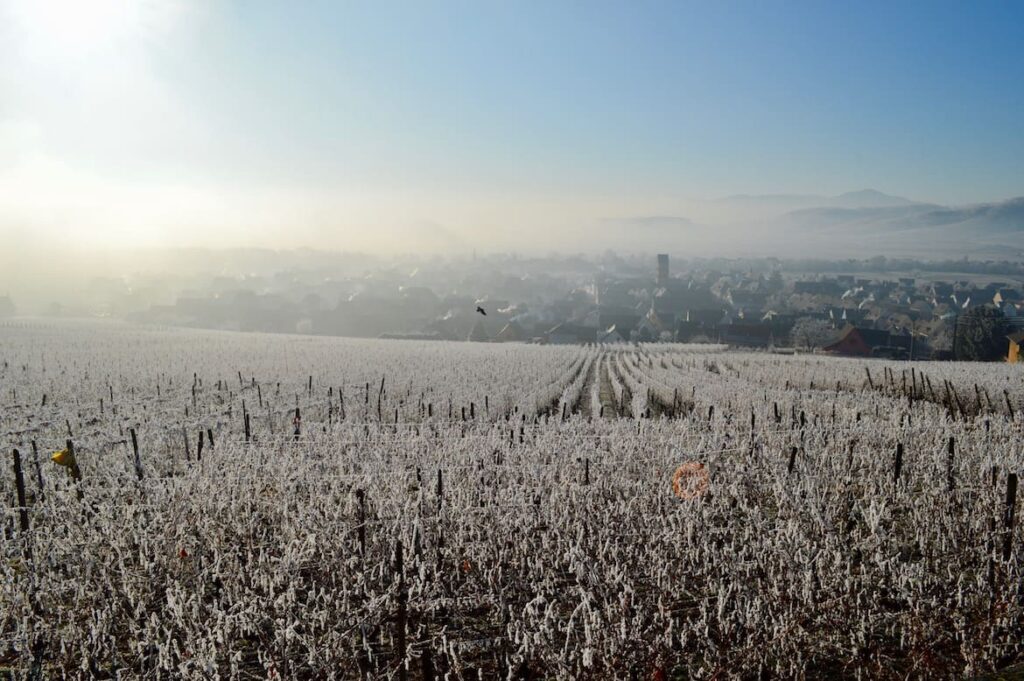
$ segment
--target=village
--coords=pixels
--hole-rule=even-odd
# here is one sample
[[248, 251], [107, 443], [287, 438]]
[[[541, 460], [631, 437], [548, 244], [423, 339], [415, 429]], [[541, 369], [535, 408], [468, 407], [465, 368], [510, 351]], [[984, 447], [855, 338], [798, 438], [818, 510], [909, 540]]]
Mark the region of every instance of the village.
[[971, 262], [930, 263], [879, 259], [836, 262], [808, 262], [771, 259], [729, 260], [672, 259], [669, 254], [625, 256], [608, 253], [600, 257], [500, 255], [387, 261], [322, 256], [309, 265], [297, 258], [278, 269], [264, 270], [253, 264], [181, 274], [162, 273], [92, 278], [79, 297], [53, 301], [40, 310], [23, 309], [9, 296], [0, 296], [0, 316], [106, 317], [167, 326], [371, 338], [557, 344], [682, 342], [723, 344], [740, 348], [915, 360], [1016, 360], [1024, 326], [1024, 272], [1017, 263]]

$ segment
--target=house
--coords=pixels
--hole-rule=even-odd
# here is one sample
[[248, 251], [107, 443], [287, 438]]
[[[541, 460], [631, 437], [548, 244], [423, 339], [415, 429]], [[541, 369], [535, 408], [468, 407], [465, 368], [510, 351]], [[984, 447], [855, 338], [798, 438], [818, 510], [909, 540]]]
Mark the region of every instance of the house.
[[1008, 346], [1007, 363], [1020, 363], [1021, 359], [1021, 345], [1024, 344], [1024, 331], [1019, 331], [1007, 336], [1008, 342], [1009, 342]]
[[626, 341], [618, 331], [615, 326], [613, 326], [604, 331], [599, 331], [597, 335], [597, 342], [605, 344], [619, 343], [623, 343]]
[[706, 339], [718, 339], [719, 327], [723, 317], [723, 309], [706, 309], [688, 310], [682, 318], [677, 320], [675, 327], [676, 341], [687, 342], [695, 338], [702, 337]]
[[623, 307], [601, 306], [599, 310], [598, 327], [604, 329], [608, 329], [614, 326], [619, 333], [627, 337], [634, 328], [642, 316], [637, 314], [634, 310], [628, 307]]
[[739, 289], [731, 289], [727, 295], [726, 300], [735, 308], [746, 310], [761, 310], [767, 302], [767, 296], [763, 293]]
[[997, 306], [1009, 303], [1009, 304], [1022, 302], [1022, 298], [1020, 292], [1013, 289], [1001, 288], [995, 291], [992, 298], [992, 302]]
[[780, 313], [773, 311], [769, 311], [762, 317], [761, 322], [770, 326], [774, 338], [787, 338], [790, 334], [793, 327], [798, 319], [799, 315], [792, 313]]
[[591, 329], [575, 324], [568, 322], [564, 322], [554, 327], [547, 332], [547, 342], [551, 344], [572, 344], [592, 342], [595, 338], [595, 331]]
[[476, 322], [469, 334], [467, 340], [475, 342], [489, 342], [491, 339], [487, 331], [483, 320], [481, 319]]
[[660, 287], [654, 291], [651, 308], [666, 325], [673, 326], [676, 321], [684, 318], [687, 310], [691, 309], [709, 307], [715, 305], [715, 298], [710, 289], [674, 280], [670, 285]]
[[687, 309], [685, 317], [685, 321], [694, 322], [704, 327], [715, 327], [722, 322], [724, 316], [724, 311], [720, 308], [704, 308], [702, 309]]
[[521, 326], [516, 321], [511, 321], [503, 327], [495, 337], [495, 342], [520, 342], [524, 341], [528, 338]]
[[863, 309], [840, 307], [826, 306], [823, 310], [820, 318], [826, 320], [837, 327], [841, 327], [847, 324], [857, 324], [863, 322], [869, 312]]
[[932, 282], [931, 291], [933, 298], [940, 299], [945, 299], [950, 297], [954, 292], [954, 287], [951, 283], [940, 281]]
[[595, 307], [589, 311], [576, 321], [583, 326], [597, 330], [603, 328], [600, 323], [600, 316], [599, 309]]
[[683, 320], [676, 323], [675, 338], [678, 342], [688, 342], [699, 335], [703, 335], [700, 327], [697, 323]]
[[1003, 314], [1010, 326], [1014, 328], [1024, 328], [1024, 314], [1022, 314], [1022, 303], [1005, 302], [1001, 305], [997, 306]]
[[653, 311], [640, 321], [635, 330], [634, 334], [637, 341], [642, 342], [653, 342], [659, 340], [664, 328]]
[[847, 356], [904, 358], [909, 356], [913, 343], [910, 334], [894, 334], [886, 330], [871, 329], [849, 325], [845, 328], [837, 341], [823, 348], [824, 351]]
[[603, 308], [630, 308], [636, 301], [631, 282], [615, 280], [617, 281], [600, 282], [595, 284], [597, 304]]
[[844, 287], [834, 280], [824, 280], [820, 281], [796, 281], [793, 285], [794, 294], [803, 294], [827, 296], [841, 296], [844, 292]]
[[733, 323], [720, 326], [721, 342], [746, 347], [768, 347], [774, 344], [774, 338], [772, 326], [766, 323]]

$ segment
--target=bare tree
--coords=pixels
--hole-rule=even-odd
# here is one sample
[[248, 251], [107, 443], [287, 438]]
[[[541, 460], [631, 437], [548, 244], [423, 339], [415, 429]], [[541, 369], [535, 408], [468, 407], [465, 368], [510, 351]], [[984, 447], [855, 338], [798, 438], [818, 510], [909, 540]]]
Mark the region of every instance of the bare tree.
[[952, 351], [953, 347], [954, 333], [954, 329], [951, 325], [943, 324], [932, 331], [928, 339], [929, 344], [933, 350], [942, 351]]
[[803, 317], [796, 320], [791, 333], [791, 339], [794, 346], [809, 349], [818, 348], [828, 343], [834, 335], [834, 331], [827, 321], [810, 317]]

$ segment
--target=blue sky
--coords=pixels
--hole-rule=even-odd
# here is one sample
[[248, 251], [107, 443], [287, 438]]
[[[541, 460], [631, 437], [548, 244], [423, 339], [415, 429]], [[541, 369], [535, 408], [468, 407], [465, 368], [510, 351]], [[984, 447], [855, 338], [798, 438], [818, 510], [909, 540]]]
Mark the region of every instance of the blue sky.
[[[400, 240], [426, 227], [433, 235], [553, 227], [630, 214], [685, 214], [693, 202], [738, 193], [835, 193], [867, 187], [939, 203], [985, 202], [1024, 194], [1024, 42], [1024, 3], [746, 3], [454, 2], [450, 3], [218, 2], [97, 0], [104, 11], [84, 16], [72, 0], [0, 0], [8, 20], [0, 30], [0, 181], [0, 219], [104, 244], [229, 243], [245, 234], [266, 245], [309, 241], [339, 247], [372, 244], [375, 230]], [[54, 191], [67, 199], [54, 208]]]

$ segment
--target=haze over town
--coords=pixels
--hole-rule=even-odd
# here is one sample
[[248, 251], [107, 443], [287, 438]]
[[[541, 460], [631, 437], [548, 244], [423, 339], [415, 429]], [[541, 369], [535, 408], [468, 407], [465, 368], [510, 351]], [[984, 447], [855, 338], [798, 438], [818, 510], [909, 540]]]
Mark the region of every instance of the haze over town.
[[[627, 341], [654, 308], [662, 314], [648, 335], [676, 338], [688, 311], [768, 324], [766, 316], [812, 317], [858, 305], [872, 325], [901, 332], [918, 323], [938, 333], [953, 314], [1019, 285], [1020, 234], [1024, 224], [1024, 137], [1018, 131], [1024, 108], [1024, 58], [1018, 41], [1019, 7], [857, 6], [650, 3], [639, 7], [534, 3], [509, 8], [457, 2], [363, 6], [314, 1], [291, 7], [272, 2], [0, 0], [0, 238], [0, 288], [8, 315], [104, 316], [192, 326], [354, 335], [406, 334], [464, 339], [473, 325], [440, 323], [472, 301], [500, 301], [508, 319], [530, 320], [522, 334], [538, 340], [563, 321], [606, 333], [610, 313]], [[834, 276], [850, 277], [813, 300], [801, 299], [797, 287]], [[656, 278], [653, 262], [659, 252], [672, 258], [669, 280]], [[901, 277], [921, 280], [900, 294], [887, 285]], [[789, 328], [776, 322], [773, 343], [789, 343]]]

